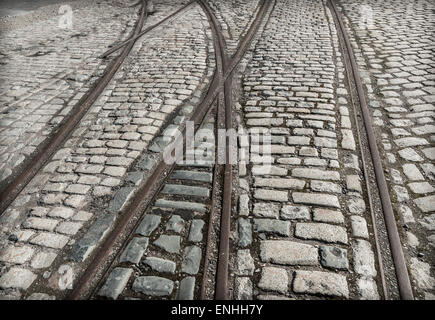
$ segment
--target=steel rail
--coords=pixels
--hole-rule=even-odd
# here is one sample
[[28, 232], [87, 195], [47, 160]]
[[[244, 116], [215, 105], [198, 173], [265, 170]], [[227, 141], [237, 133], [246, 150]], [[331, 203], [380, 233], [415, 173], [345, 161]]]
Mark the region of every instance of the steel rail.
[[147, 28], [136, 35], [130, 37], [114, 47], [108, 50], [99, 57], [101, 58], [105, 58], [111, 54], [117, 51], [132, 41], [136, 41], [136, 40], [144, 35], [162, 24], [182, 11], [192, 4], [196, 2], [198, 0], [193, 0], [174, 12], [157, 23]]
[[[105, 263], [112, 251], [113, 246], [127, 228], [131, 219], [136, 216], [140, 215], [139, 221], [145, 213], [146, 209], [157, 195], [159, 191], [175, 166], [175, 163], [171, 165], [166, 164], [161, 160], [145, 183], [140, 187], [131, 201], [120, 214], [121, 216], [114, 227], [90, 262], [72, 290], [68, 295], [66, 299], [76, 300], [82, 298], [95, 276]], [[220, 40], [213, 32], [216, 60], [216, 69], [211, 83], [208, 92], [194, 112], [190, 120], [195, 123], [195, 132], [199, 129], [211, 111], [212, 105], [219, 93], [223, 91], [226, 80], [231, 77], [234, 70], [240, 61], [258, 27], [253, 29], [251, 25], [249, 34], [245, 37], [244, 46], [239, 49], [238, 53], [231, 61], [231, 63], [227, 63], [228, 69], [224, 71], [223, 64], [225, 60], [221, 55], [226, 51], [220, 46], [225, 44], [223, 38]], [[183, 142], [185, 139], [185, 126], [182, 130]], [[201, 4], [202, 0], [196, 0]], [[104, 273], [108, 271], [107, 267]]]
[[[230, 241], [232, 201], [232, 166], [230, 162], [230, 144], [229, 137], [226, 137], [226, 160], [224, 168], [224, 176], [221, 219], [217, 269], [215, 299], [220, 300], [225, 300], [229, 299], [228, 284], [228, 273], [230, 246]], [[260, 5], [260, 9], [257, 14], [248, 31], [238, 45], [236, 53], [232, 56], [230, 61], [227, 61], [226, 54], [222, 52], [224, 71], [224, 89], [223, 87], [224, 102], [222, 106], [219, 99], [219, 107], [223, 109], [225, 116], [225, 129], [229, 131], [232, 127], [232, 78], [233, 72], [243, 56], [257, 31], [270, 5], [271, 1], [263, 0]], [[215, 17], [211, 9], [203, 0], [199, 0], [211, 23], [213, 30], [219, 30], [219, 26]], [[224, 47], [224, 39], [220, 31], [217, 35], [221, 44], [221, 51]], [[202, 283], [205, 284], [204, 278]]]
[[[215, 298], [218, 300], [224, 300], [228, 299], [228, 269], [229, 247], [229, 239], [231, 215], [232, 176], [232, 167], [229, 163], [229, 145], [228, 137], [226, 137], [226, 159], [224, 167], [224, 179], [222, 203], [222, 210], [220, 226], [220, 231], [217, 269]], [[220, 57], [222, 60], [223, 72], [226, 73], [228, 66], [228, 60], [225, 41], [215, 16], [206, 2], [202, 0], [198, 1], [209, 19], [212, 30], [219, 43], [219, 48], [221, 52]], [[225, 79], [222, 93], [224, 96], [224, 102], [218, 98], [218, 114], [225, 114], [225, 122], [224, 126], [227, 130], [232, 127], [231, 114], [232, 103], [231, 98], [231, 91], [232, 75]]]
[[346, 48], [346, 53], [351, 64], [351, 71], [358, 95], [363, 118], [372, 159], [384, 216], [389, 242], [391, 249], [399, 289], [400, 297], [405, 300], [413, 300], [414, 298], [410, 280], [403, 252], [399, 234], [393, 210], [390, 196], [379, 151], [377, 145], [373, 127], [371, 121], [371, 117], [368, 108], [363, 87], [361, 82], [358, 68], [349, 37], [345, 28], [343, 20], [333, 0], [328, 0], [331, 6], [334, 15], [339, 23], [339, 31], [343, 38]]
[[[345, 69], [349, 90], [349, 94], [353, 111], [353, 117], [359, 143], [359, 148], [361, 155], [362, 166], [366, 189], [369, 203], [371, 220], [373, 225], [373, 229], [377, 256], [381, 280], [382, 284], [383, 296], [386, 301], [389, 297], [389, 296], [386, 284], [385, 274], [383, 262], [382, 257], [382, 252], [380, 247], [380, 243], [378, 233], [378, 229], [375, 215], [371, 189], [369, 179], [369, 177], [366, 160], [366, 155], [362, 143], [361, 134], [359, 126], [359, 122], [357, 116], [357, 108], [351, 81], [350, 66], [348, 65], [348, 61], [344, 56], [343, 60], [345, 65]], [[338, 38], [339, 45], [343, 51], [344, 50], [342, 42]], [[336, 22], [334, 19], [334, 27]]]
[[[0, 216], [5, 211], [18, 195], [31, 180], [49, 160], [63, 143], [68, 139], [79, 122], [104, 90], [128, 55], [133, 47], [134, 42], [131, 42], [122, 52], [106, 69], [104, 73], [94, 85], [85, 94], [74, 107], [70, 114], [59, 126], [57, 130], [44, 144], [31, 159], [27, 160], [25, 166], [17, 175], [0, 193]], [[146, 6], [146, 0], [142, 0], [143, 3], [141, 8], [138, 20], [132, 34], [138, 34], [142, 27], [146, 18], [145, 8]]]
[[[71, 300], [76, 300], [82, 298], [91, 282], [94, 280], [94, 277], [103, 266], [112, 251], [113, 245], [116, 243], [127, 228], [131, 219], [136, 216], [140, 216], [135, 226], [140, 222], [147, 208], [163, 186], [176, 164], [176, 161], [172, 164], [168, 165], [161, 159], [152, 174], [138, 190], [132, 200], [120, 214], [121, 216], [112, 230], [90, 262], [70, 293], [66, 299]], [[215, 52], [216, 56], [216, 69], [213, 78], [206, 95], [196, 109], [190, 119], [194, 124], [195, 133], [201, 127], [211, 110], [214, 101], [221, 87], [223, 69], [221, 63], [222, 59], [219, 57], [221, 50], [217, 50], [219, 43], [217, 39], [214, 39]], [[186, 127], [182, 128], [183, 143], [185, 143], [186, 135]], [[107, 273], [110, 268], [110, 265], [103, 273]]]
[[378, 229], [375, 215], [373, 202], [367, 167], [366, 158], [365, 152], [361, 142], [362, 141], [360, 129], [358, 123], [356, 103], [352, 88], [350, 71], [345, 58], [344, 57], [346, 67], [345, 68], [349, 90], [349, 94], [353, 111], [353, 117], [356, 128], [357, 136], [359, 142], [359, 148], [361, 155], [362, 166], [366, 189], [369, 203], [371, 220], [373, 225], [373, 229], [375, 241], [376, 251], [378, 259], [379, 268], [382, 285], [383, 295], [386, 300], [389, 298], [388, 291], [386, 285], [385, 274], [382, 257], [382, 252], [380, 247], [380, 243], [378, 233]]

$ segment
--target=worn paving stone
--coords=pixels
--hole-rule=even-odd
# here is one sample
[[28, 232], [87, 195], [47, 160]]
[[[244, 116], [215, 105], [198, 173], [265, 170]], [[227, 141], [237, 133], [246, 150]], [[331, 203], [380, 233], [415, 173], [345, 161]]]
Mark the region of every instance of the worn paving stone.
[[355, 214], [362, 214], [365, 212], [366, 208], [366, 206], [364, 200], [361, 198], [352, 198], [347, 201], [347, 206], [350, 213]]
[[56, 300], [55, 296], [52, 296], [45, 293], [33, 293], [25, 300], [36, 301], [41, 301], [52, 300]]
[[284, 205], [281, 209], [281, 213], [280, 216], [282, 219], [295, 220], [309, 220], [311, 216], [309, 207], [303, 206]]
[[317, 169], [307, 168], [297, 168], [292, 170], [292, 176], [297, 177], [310, 179], [325, 180], [339, 180], [340, 176], [339, 172], [335, 171], [330, 171]]
[[246, 276], [253, 275], [255, 267], [254, 260], [251, 255], [249, 249], [246, 249], [242, 250], [238, 250], [237, 253], [237, 274], [240, 275], [244, 275]]
[[98, 295], [111, 299], [116, 300], [122, 292], [126, 286], [128, 281], [132, 274], [133, 270], [129, 268], [121, 268], [117, 267], [111, 272], [102, 288], [99, 290]]
[[69, 254], [69, 258], [73, 261], [80, 262], [84, 261], [91, 253], [93, 251], [100, 241], [110, 230], [116, 218], [115, 214], [105, 214], [98, 218], [92, 225], [88, 230], [84, 236], [74, 244]]
[[253, 209], [253, 214], [258, 217], [271, 218], [278, 218], [280, 209], [278, 204], [270, 203], [265, 203], [259, 202], [261, 203], [255, 203]]
[[431, 196], [422, 197], [414, 200], [415, 204], [419, 207], [419, 209], [425, 213], [429, 213], [434, 211], [435, 209], [435, 195], [431, 195]]
[[340, 208], [340, 204], [338, 200], [337, 196], [333, 195], [316, 193], [305, 193], [293, 192], [292, 195], [293, 201], [296, 203], [300, 203], [312, 205], [324, 206], [331, 207]]
[[51, 233], [44, 232], [40, 233], [35, 237], [30, 240], [30, 243], [50, 248], [56, 249], [60, 249], [64, 248], [67, 244], [69, 240], [69, 237], [62, 235]]
[[263, 189], [256, 189], [254, 192], [254, 198], [260, 200], [268, 200], [272, 201], [283, 202], [288, 201], [288, 192], [284, 191], [271, 190]]
[[340, 269], [348, 270], [349, 266], [347, 255], [347, 250], [338, 247], [330, 246], [320, 246], [320, 261], [323, 266], [327, 268]]
[[310, 188], [314, 191], [322, 192], [339, 193], [339, 195], [342, 191], [342, 187], [339, 185], [335, 183], [325, 181], [321, 181], [313, 180], [310, 184]]
[[181, 233], [184, 229], [185, 221], [178, 215], [173, 215], [169, 220], [166, 225], [166, 230], [169, 231], [173, 231], [177, 233]]
[[136, 233], [145, 236], [150, 236], [153, 231], [158, 227], [161, 221], [161, 217], [156, 215], [151, 214], [147, 214], [139, 226], [136, 231]]
[[262, 261], [285, 265], [318, 265], [318, 249], [311, 245], [291, 241], [281, 240], [267, 240], [265, 241], [261, 241], [260, 246], [260, 257]]
[[18, 267], [13, 267], [0, 277], [0, 288], [4, 289], [8, 289], [10, 288], [26, 290], [34, 281], [37, 277], [37, 275], [26, 269]]
[[254, 186], [257, 187], [269, 187], [274, 188], [293, 189], [301, 189], [305, 186], [305, 182], [301, 180], [294, 179], [274, 178], [257, 178], [259, 177], [255, 178]]
[[410, 270], [412, 275], [416, 280], [420, 288], [427, 290], [432, 290], [435, 285], [435, 278], [431, 276], [431, 271], [430, 273], [431, 268], [430, 264], [419, 260], [418, 258], [412, 257], [411, 260], [410, 266]]
[[239, 202], [238, 209], [239, 215], [244, 216], [248, 216], [250, 211], [249, 206], [249, 202], [250, 200], [248, 195], [247, 194], [243, 194], [239, 196]]
[[241, 247], [245, 247], [249, 246], [252, 242], [252, 226], [249, 220], [243, 218], [239, 218], [238, 221], [238, 245]]
[[252, 300], [253, 298], [253, 286], [252, 282], [249, 277], [236, 277], [235, 284], [235, 294], [234, 298], [238, 300]]
[[314, 271], [302, 271], [297, 270], [293, 284], [293, 289], [296, 293], [317, 294], [329, 296], [334, 296], [348, 298], [349, 294], [348, 284], [345, 276], [338, 274], [328, 272]]
[[121, 211], [124, 207], [133, 194], [135, 190], [134, 188], [130, 187], [123, 187], [115, 193], [114, 197], [112, 199], [109, 203], [108, 207], [108, 211], [111, 213], [117, 213]]
[[49, 231], [53, 231], [56, 226], [59, 222], [58, 220], [52, 219], [41, 218], [31, 217], [32, 218], [28, 218], [23, 224], [23, 227], [26, 228], [32, 229]]
[[202, 187], [191, 186], [183, 185], [178, 185], [166, 184], [163, 189], [161, 193], [168, 194], [183, 195], [188, 196], [205, 197], [209, 197], [210, 195], [210, 191], [208, 188]]
[[155, 206], [165, 208], [181, 209], [194, 211], [202, 213], [206, 213], [207, 209], [206, 205], [199, 203], [190, 202], [184, 201], [173, 201], [162, 199], [160, 199], [156, 201]]
[[366, 277], [361, 277], [357, 282], [358, 292], [361, 298], [361, 299], [368, 300], [378, 300], [380, 299], [377, 288], [376, 283], [373, 279]]
[[127, 262], [135, 264], [139, 263], [144, 253], [148, 246], [149, 240], [148, 238], [144, 237], [136, 237], [132, 239], [128, 245], [124, 250], [120, 257], [120, 262]]
[[47, 215], [54, 218], [60, 218], [67, 219], [73, 216], [75, 212], [73, 209], [65, 207], [54, 207]]
[[285, 269], [273, 267], [264, 267], [261, 274], [261, 278], [258, 284], [258, 287], [264, 290], [269, 291], [273, 291], [278, 292], [284, 294], [288, 291], [288, 284], [289, 282], [288, 275]]
[[159, 297], [162, 296], [167, 296], [171, 294], [174, 288], [174, 282], [168, 279], [162, 277], [152, 276], [143, 276], [135, 279], [133, 283], [132, 288], [134, 291], [142, 293], [146, 295]]
[[205, 224], [205, 223], [203, 220], [199, 219], [193, 219], [191, 223], [188, 239], [188, 241], [193, 242], [198, 242], [202, 241], [203, 237], [203, 233], [202, 231]]
[[395, 142], [399, 147], [410, 147], [423, 145], [427, 145], [428, 143], [428, 141], [427, 140], [423, 138], [410, 137], [406, 137], [404, 138], [396, 139]]
[[180, 282], [179, 290], [178, 291], [177, 296], [177, 300], [193, 300], [194, 298], [195, 281], [195, 277], [184, 277]]
[[420, 162], [424, 160], [419, 154], [412, 149], [410, 148], [406, 148], [399, 151], [398, 152], [398, 153], [403, 159], [414, 162]]
[[435, 191], [435, 187], [434, 189], [428, 182], [415, 182], [413, 183], [409, 183], [408, 186], [411, 190], [413, 193], [420, 194], [426, 194]]
[[317, 222], [322, 222], [339, 224], [343, 224], [344, 222], [344, 218], [343, 214], [339, 211], [336, 211], [327, 209], [319, 208], [315, 208], [313, 214], [313, 220]]
[[46, 252], [42, 251], [42, 252], [37, 253], [34, 257], [31, 262], [31, 267], [34, 269], [38, 269], [47, 268], [51, 266], [57, 256], [58, 255], [54, 252]]
[[351, 191], [362, 192], [362, 190], [360, 180], [358, 175], [349, 175], [347, 176], [346, 177], [346, 183], [347, 189]]
[[59, 223], [59, 224], [55, 230], [56, 230], [56, 232], [68, 235], [72, 235], [70, 236], [77, 234], [80, 229], [82, 228], [83, 224], [84, 223], [77, 222], [73, 222], [66, 221]]
[[375, 277], [377, 273], [375, 266], [375, 258], [371, 246], [369, 242], [364, 240], [355, 240], [353, 247], [354, 268], [356, 273], [366, 276], [370, 276]]
[[180, 249], [181, 236], [163, 235], [161, 235], [158, 239], [153, 242], [154, 245], [170, 253], [178, 253]]
[[369, 238], [369, 234], [368, 232], [366, 220], [362, 217], [358, 216], [352, 216], [350, 217], [352, 232], [353, 236], [356, 237], [367, 239]]
[[270, 219], [254, 219], [254, 231], [259, 233], [263, 232], [267, 233], [271, 233], [283, 236], [289, 236], [290, 234], [290, 227], [291, 223], [289, 221], [285, 221]]
[[200, 265], [202, 254], [202, 249], [197, 246], [190, 246], [185, 248], [183, 256], [183, 259], [181, 267], [181, 271], [189, 274], [194, 275], [198, 273]]
[[34, 253], [34, 249], [28, 246], [14, 247], [16, 246], [8, 246], [7, 248], [3, 249], [0, 253], [0, 261], [15, 264], [23, 264], [29, 260], [30, 260]]
[[191, 180], [203, 182], [207, 182], [211, 183], [212, 181], [212, 174], [207, 172], [188, 171], [184, 170], [177, 170], [172, 174], [171, 178], [175, 180]]
[[276, 166], [270, 165], [269, 166], [263, 165], [265, 166], [254, 165], [252, 169], [252, 174], [255, 176], [264, 175], [283, 176], [287, 176], [288, 170], [284, 168]]
[[311, 239], [335, 243], [341, 243], [346, 244], [348, 243], [348, 239], [346, 231], [343, 227], [322, 223], [297, 223], [295, 230], [295, 236], [304, 239]]
[[171, 274], [175, 273], [176, 265], [176, 263], [172, 261], [156, 257], [148, 257], [144, 259], [143, 263], [149, 266], [152, 270], [165, 273], [171, 273]]

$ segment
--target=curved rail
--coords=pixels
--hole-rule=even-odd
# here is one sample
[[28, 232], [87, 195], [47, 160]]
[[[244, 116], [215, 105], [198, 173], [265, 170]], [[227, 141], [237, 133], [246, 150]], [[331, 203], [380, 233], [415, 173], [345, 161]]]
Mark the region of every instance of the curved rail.
[[[62, 144], [68, 139], [77, 125], [104, 90], [128, 55], [133, 47], [134, 40], [127, 45], [118, 57], [110, 64], [94, 86], [90, 88], [74, 107], [70, 114], [60, 125], [57, 130], [44, 144], [37, 152], [34, 156], [27, 160], [24, 166], [17, 175], [0, 193], [0, 215], [6, 210], [24, 188], [51, 158]], [[147, 16], [145, 11], [146, 5], [146, 0], [142, 0], [142, 5], [138, 20], [132, 34], [133, 37], [138, 34], [142, 28]]]

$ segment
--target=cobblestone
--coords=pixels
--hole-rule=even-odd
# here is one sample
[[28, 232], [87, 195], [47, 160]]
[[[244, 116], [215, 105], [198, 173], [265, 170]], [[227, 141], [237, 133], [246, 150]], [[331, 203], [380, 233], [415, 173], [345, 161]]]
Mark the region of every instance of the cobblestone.
[[157, 240], [153, 242], [153, 244], [166, 251], [170, 253], [178, 253], [180, 249], [180, 237], [178, 236], [161, 235]]
[[150, 268], [156, 271], [166, 273], [171, 273], [171, 274], [175, 273], [176, 265], [177, 264], [172, 261], [171, 261], [155, 257], [148, 257], [144, 260], [144, 264], [148, 265]]
[[134, 264], [138, 264], [140, 261], [144, 253], [148, 246], [149, 240], [149, 239], [144, 237], [138, 238], [140, 237], [135, 237], [128, 245], [123, 252], [120, 257], [120, 262], [129, 262]]
[[270, 219], [254, 219], [254, 231], [257, 232], [273, 233], [278, 235], [285, 236], [289, 236], [290, 234], [290, 222], [286, 221], [282, 221]]
[[[379, 299], [381, 286], [372, 237], [374, 224], [370, 217], [360, 152], [352, 98], [347, 81], [344, 57], [333, 17], [325, 1], [282, 0], [274, 2], [240, 65], [240, 89], [235, 94], [234, 113], [239, 129], [252, 134], [259, 129], [271, 134], [270, 155], [258, 136], [238, 138], [239, 162], [234, 175], [230, 240], [232, 244], [229, 267], [234, 299]], [[136, 191], [148, 182], [168, 142], [162, 134], [174, 134], [191, 116], [207, 90], [216, 65], [210, 24], [200, 6], [194, 3], [170, 22], [138, 39], [131, 53], [116, 75], [57, 152], [21, 193], [0, 219], [0, 287], [4, 290], [0, 299], [57, 299], [64, 295], [58, 290], [63, 266], [72, 266], [74, 279], [83, 272], [84, 262], [100, 244]], [[361, 21], [361, 3], [355, 0], [338, 2], [351, 39], [376, 135], [394, 210], [400, 218], [398, 224], [416, 299], [433, 298], [434, 277], [431, 265], [435, 240], [434, 187], [434, 93], [433, 60], [430, 24], [433, 6], [428, 0], [396, 1], [368, 1], [365, 7], [373, 11], [373, 26]], [[63, 121], [112, 59], [98, 59], [101, 50], [126, 37], [134, 25], [138, 7], [128, 7], [116, 0], [87, 6], [101, 14], [98, 25], [82, 7], [74, 11], [80, 32], [54, 29], [57, 21], [52, 17], [38, 24], [31, 41], [26, 34], [28, 26], [1, 35], [0, 64], [6, 66], [0, 74], [0, 102], [5, 109], [0, 117], [0, 181], [10, 177]], [[212, 182], [220, 185], [219, 166], [214, 177], [213, 155], [204, 163], [185, 163], [168, 172], [168, 180], [147, 209], [132, 238], [112, 267], [98, 296], [110, 299], [196, 299], [204, 272], [215, 274], [213, 263], [200, 271], [209, 231], [220, 231], [209, 218], [211, 198], [219, 199], [220, 193], [212, 193]], [[231, 57], [255, 16], [260, 1], [209, 0]], [[170, 2], [157, 2], [155, 13], [147, 18], [146, 28], [182, 5], [182, 1]], [[203, 154], [214, 143], [206, 142], [199, 149]], [[215, 130], [213, 115], [204, 127]], [[100, 33], [88, 32], [94, 26]]]
[[142, 277], [137, 277], [132, 286], [133, 290], [150, 296], [167, 296], [171, 294], [173, 290], [174, 286], [174, 282], [166, 278], [151, 276], [146, 276]]
[[26, 246], [18, 247], [11, 246], [6, 248], [1, 252], [0, 257], [0, 261], [15, 264], [23, 264], [29, 260], [32, 256], [35, 250], [30, 247]]
[[318, 249], [313, 246], [301, 243], [289, 241], [277, 240], [269, 240], [267, 241], [262, 241], [260, 244], [260, 256], [262, 261], [266, 262], [270, 262], [278, 264], [289, 265], [318, 265]]
[[29, 270], [17, 267], [13, 267], [6, 273], [1, 276], [0, 281], [0, 288], [4, 289], [13, 288], [21, 289], [26, 290], [33, 282], [37, 276]]
[[258, 287], [264, 290], [269, 291], [273, 291], [278, 292], [284, 294], [288, 291], [288, 283], [289, 281], [287, 273], [284, 269], [280, 268], [272, 267], [264, 267], [262, 270], [261, 278], [258, 284]]
[[341, 275], [332, 273], [316, 271], [297, 271], [294, 279], [293, 288], [295, 292], [300, 293], [317, 294], [335, 296], [347, 298], [349, 295], [348, 285], [345, 277]]
[[328, 246], [320, 246], [320, 260], [322, 265], [328, 268], [341, 269], [347, 270], [349, 267], [347, 255], [347, 250], [338, 247]]
[[180, 281], [179, 291], [178, 292], [177, 299], [180, 300], [192, 300], [194, 299], [195, 279], [194, 277], [186, 277]]
[[375, 264], [374, 255], [369, 242], [362, 240], [356, 240], [354, 246], [353, 245], [354, 259], [355, 271], [359, 274], [366, 276], [371, 276], [373, 277], [377, 275], [377, 272], [375, 268]]
[[329, 242], [334, 242], [346, 244], [348, 241], [346, 230], [342, 227], [321, 223], [297, 223], [295, 230], [295, 236], [299, 237], [303, 239], [314, 239]]
[[101, 296], [116, 300], [122, 292], [127, 284], [127, 283], [133, 272], [133, 269], [123, 268], [115, 268], [111, 273], [105, 283], [103, 287], [99, 290], [98, 294]]

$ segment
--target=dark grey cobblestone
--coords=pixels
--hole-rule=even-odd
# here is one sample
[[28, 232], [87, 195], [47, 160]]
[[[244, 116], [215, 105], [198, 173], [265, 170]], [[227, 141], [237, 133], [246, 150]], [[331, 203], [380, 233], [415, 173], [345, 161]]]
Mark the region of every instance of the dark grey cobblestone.
[[149, 240], [149, 239], [144, 237], [138, 238], [140, 237], [135, 237], [128, 245], [123, 252], [120, 257], [120, 262], [129, 262], [134, 264], [138, 264], [140, 261], [144, 253], [148, 246]]
[[133, 284], [132, 288], [134, 291], [142, 293], [146, 295], [153, 296], [167, 296], [171, 294], [173, 290], [174, 286], [173, 281], [165, 278], [153, 276], [145, 276], [143, 277], [137, 277]]

